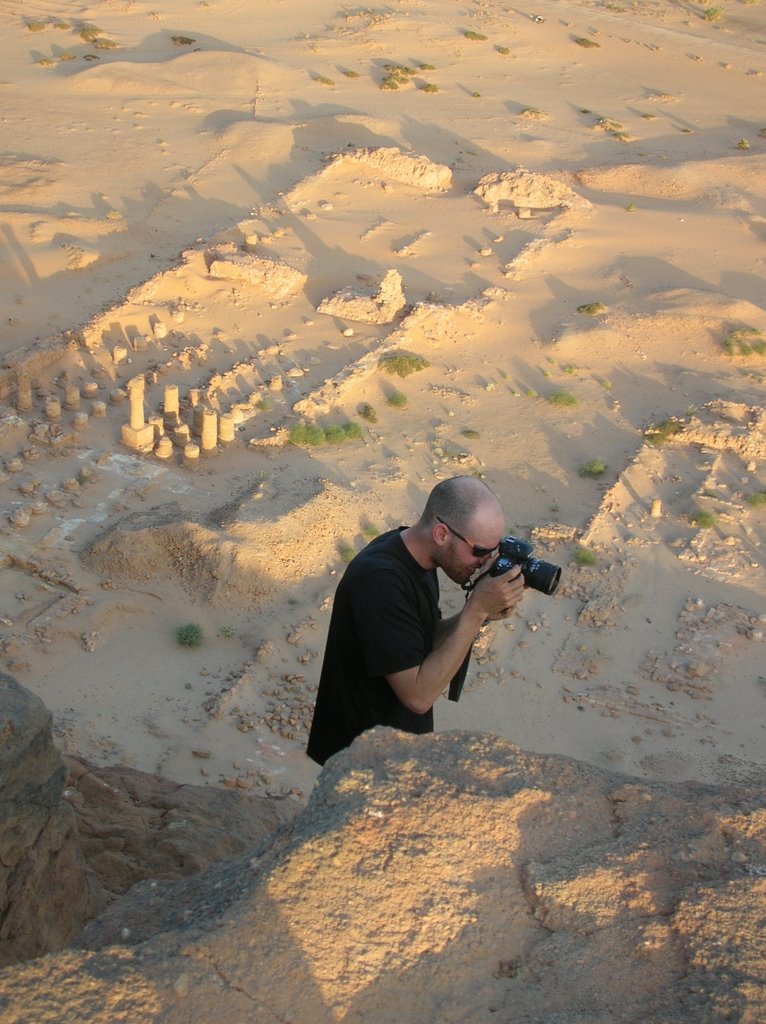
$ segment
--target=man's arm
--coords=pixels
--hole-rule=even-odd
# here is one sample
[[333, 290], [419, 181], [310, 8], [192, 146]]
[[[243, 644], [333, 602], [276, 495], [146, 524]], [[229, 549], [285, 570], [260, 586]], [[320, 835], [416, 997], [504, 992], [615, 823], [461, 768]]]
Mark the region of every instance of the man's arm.
[[473, 592], [459, 613], [440, 624], [433, 650], [419, 666], [387, 675], [386, 679], [400, 701], [410, 710], [421, 715], [429, 710], [462, 664], [485, 620], [506, 617], [523, 596], [524, 584], [519, 568], [499, 577], [485, 577]]

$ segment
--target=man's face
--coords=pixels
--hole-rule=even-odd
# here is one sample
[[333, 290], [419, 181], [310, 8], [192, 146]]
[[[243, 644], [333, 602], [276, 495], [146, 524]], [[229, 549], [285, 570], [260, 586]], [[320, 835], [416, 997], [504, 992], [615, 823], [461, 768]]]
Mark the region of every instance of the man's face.
[[495, 554], [504, 529], [504, 519], [500, 511], [488, 507], [477, 511], [465, 531], [458, 531], [442, 520], [440, 534], [443, 539], [440, 549], [439, 567], [452, 580], [462, 586], [476, 573], [485, 567]]

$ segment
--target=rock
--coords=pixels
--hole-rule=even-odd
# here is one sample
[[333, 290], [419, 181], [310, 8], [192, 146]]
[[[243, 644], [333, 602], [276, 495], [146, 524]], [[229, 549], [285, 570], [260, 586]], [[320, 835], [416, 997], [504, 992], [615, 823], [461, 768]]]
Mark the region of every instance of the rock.
[[528, 754], [492, 736], [456, 732], [418, 737], [376, 728], [326, 764], [306, 809], [255, 850], [179, 882], [141, 882], [90, 926], [78, 948], [0, 973], [0, 1003], [7, 1020], [112, 1024], [118, 1006], [120, 1018], [178, 1024], [274, 1020], [303, 1024], [352, 1018], [370, 1024], [425, 1018], [449, 1024], [484, 1024], [491, 1019], [636, 1024], [698, 1024], [702, 1020], [761, 1020], [766, 992], [762, 934], [766, 802], [763, 773], [718, 790], [691, 783], [668, 785], [635, 780], [562, 757]]
[[577, 209], [586, 210], [591, 208], [590, 202], [567, 186], [549, 177], [519, 168], [514, 171], [490, 173], [481, 178], [474, 191], [490, 208], [494, 212], [499, 212], [503, 205], [513, 207], [520, 215], [524, 211], [539, 211], [561, 209]]
[[240, 855], [258, 843], [297, 811], [297, 804], [250, 797], [212, 787], [184, 785], [162, 777], [126, 767], [97, 767], [80, 757], [64, 756], [68, 772], [66, 796], [76, 815], [82, 850], [88, 864], [108, 894], [121, 894], [143, 879], [178, 879], [197, 872], [214, 862]]
[[[375, 294], [367, 294], [346, 288], [323, 300], [317, 308], [317, 312], [345, 319], [375, 324], [390, 323], [407, 303], [402, 288], [402, 278], [398, 271], [392, 269], [387, 272]], [[347, 328], [343, 333], [347, 336]]]
[[209, 271], [211, 277], [227, 280], [240, 281], [263, 288], [274, 299], [284, 299], [299, 290], [307, 280], [307, 276], [283, 263], [251, 255], [223, 254], [210, 262]]
[[90, 878], [79, 849], [75, 817], [70, 807], [62, 801], [65, 771], [52, 739], [51, 716], [39, 699], [20, 686], [12, 677], [0, 672], [0, 966], [60, 949], [72, 940], [99, 905], [98, 888]]
[[445, 191], [450, 188], [452, 181], [452, 172], [448, 166], [435, 163], [425, 156], [414, 156], [404, 153], [396, 147], [381, 147], [379, 148], [360, 148], [353, 151], [334, 155], [324, 173], [340, 166], [360, 164], [377, 172], [383, 179], [390, 179], [428, 191]]

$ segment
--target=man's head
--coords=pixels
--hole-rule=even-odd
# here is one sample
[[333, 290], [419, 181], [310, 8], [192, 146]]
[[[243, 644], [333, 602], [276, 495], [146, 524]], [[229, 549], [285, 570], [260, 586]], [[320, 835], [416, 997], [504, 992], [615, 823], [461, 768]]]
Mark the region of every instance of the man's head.
[[433, 488], [416, 528], [428, 546], [430, 559], [454, 581], [463, 584], [495, 554], [504, 532], [504, 516], [498, 500], [486, 484], [474, 477], [460, 476], [442, 481]]

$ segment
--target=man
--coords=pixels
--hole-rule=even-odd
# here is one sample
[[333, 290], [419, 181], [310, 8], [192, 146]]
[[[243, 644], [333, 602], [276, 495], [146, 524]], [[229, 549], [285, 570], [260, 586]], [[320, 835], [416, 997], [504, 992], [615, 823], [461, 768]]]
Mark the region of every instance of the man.
[[474, 477], [462, 476], [442, 481], [433, 488], [418, 523], [387, 532], [370, 543], [350, 562], [336, 591], [307, 753], [319, 764], [348, 745], [363, 731], [381, 724], [418, 734], [433, 732], [433, 704], [462, 666], [483, 623], [507, 617], [523, 596], [524, 582], [518, 567], [498, 577], [486, 575], [477, 582], [460, 612], [445, 621], [440, 616], [437, 568], [461, 586], [489, 563], [504, 534], [504, 516], [497, 498], [485, 484]]

